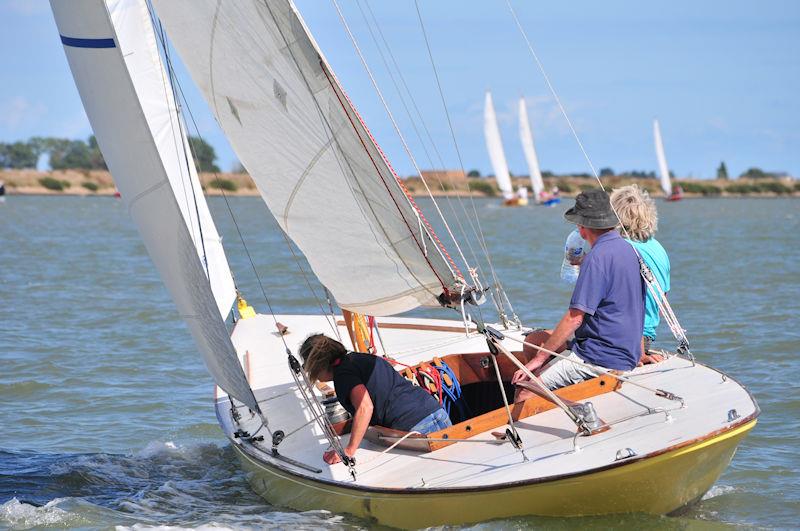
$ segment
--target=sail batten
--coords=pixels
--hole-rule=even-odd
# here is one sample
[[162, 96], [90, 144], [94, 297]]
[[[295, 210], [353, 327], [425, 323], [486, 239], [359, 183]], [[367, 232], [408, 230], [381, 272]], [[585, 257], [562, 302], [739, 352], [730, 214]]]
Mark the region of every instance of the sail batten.
[[[187, 159], [188, 142], [180, 123], [167, 75], [160, 58], [146, 0], [51, 0], [51, 6], [60, 35], [69, 37], [64, 48], [75, 82], [104, 158], [149, 254], [195, 341], [213, 378], [220, 387], [255, 411], [259, 408], [245, 377], [224, 321], [235, 296], [229, 268], [193, 166]], [[95, 46], [98, 41], [113, 42], [114, 46]]]
[[519, 103], [519, 119], [520, 137], [527, 163], [528, 163], [531, 183], [535, 200], [538, 202], [544, 189], [543, 180], [537, 154], [535, 150], [533, 137], [530, 126], [529, 121], [526, 104], [524, 98], [520, 98]]
[[664, 150], [659, 123], [658, 120], [654, 120], [654, 139], [657, 158], [658, 162], [660, 183], [662, 190], [666, 196], [670, 196], [672, 193], [672, 188], [669, 171]]
[[484, 121], [484, 131], [487, 148], [497, 184], [505, 199], [510, 199], [514, 197], [514, 192], [503, 147], [491, 94], [487, 90], [485, 98]]
[[346, 95], [293, 5], [285, 0], [258, 2], [218, 2], [214, 0], [154, 0], [154, 6], [174, 45], [212, 110], [238, 157], [255, 182], [264, 201], [284, 231], [306, 257], [314, 273], [345, 309], [376, 315], [389, 315], [403, 312], [421, 305], [438, 305], [437, 297], [458, 281], [458, 274], [422, 217], [399, 184], [389, 164]]

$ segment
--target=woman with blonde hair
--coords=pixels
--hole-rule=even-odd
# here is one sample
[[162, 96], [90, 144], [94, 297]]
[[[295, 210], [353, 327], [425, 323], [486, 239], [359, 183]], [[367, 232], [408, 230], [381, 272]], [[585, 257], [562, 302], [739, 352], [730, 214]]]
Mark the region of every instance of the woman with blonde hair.
[[[349, 442], [344, 450], [349, 457], [354, 457], [369, 425], [378, 425], [402, 431], [417, 432], [424, 434], [444, 429], [452, 425], [449, 416], [436, 399], [426, 391], [413, 385], [399, 374], [386, 360], [375, 355], [347, 351], [343, 344], [322, 334], [313, 334], [305, 340], [299, 351], [306, 372], [310, 381], [333, 381], [338, 402], [353, 416]], [[323, 454], [323, 459], [330, 464], [338, 462], [341, 458], [331, 449]]]
[[[665, 295], [670, 289], [670, 261], [664, 248], [654, 237], [658, 222], [656, 204], [646, 191], [634, 184], [613, 190], [610, 197], [611, 204], [620, 221], [619, 231], [635, 248], [656, 279]], [[661, 357], [656, 355], [650, 355], [650, 346], [655, 340], [657, 327], [660, 321], [659, 310], [653, 295], [648, 288], [646, 295], [643, 336], [644, 348], [641, 362], [645, 363], [660, 361]]]

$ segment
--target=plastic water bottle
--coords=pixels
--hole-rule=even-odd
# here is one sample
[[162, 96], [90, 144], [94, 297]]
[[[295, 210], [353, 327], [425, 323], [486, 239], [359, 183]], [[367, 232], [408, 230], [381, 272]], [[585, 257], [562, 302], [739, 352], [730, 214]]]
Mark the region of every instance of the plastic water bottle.
[[568, 236], [565, 243], [565, 252], [560, 275], [562, 280], [572, 284], [576, 283], [580, 270], [580, 264], [591, 246], [580, 236], [579, 230], [575, 229]]

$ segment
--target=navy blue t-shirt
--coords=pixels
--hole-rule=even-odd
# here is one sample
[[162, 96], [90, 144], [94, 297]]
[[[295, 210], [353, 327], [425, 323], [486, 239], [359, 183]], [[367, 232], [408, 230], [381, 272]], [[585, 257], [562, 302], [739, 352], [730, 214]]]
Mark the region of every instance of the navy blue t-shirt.
[[639, 261], [634, 250], [615, 230], [600, 235], [582, 262], [579, 275], [570, 303], [570, 307], [585, 312], [582, 325], [575, 331], [575, 338], [571, 350], [584, 360], [592, 364], [609, 369], [624, 370], [634, 369], [640, 358], [644, 309], [645, 285], [640, 273]]
[[343, 407], [351, 414], [355, 414], [355, 408], [350, 399], [351, 390], [361, 384], [365, 385], [374, 407], [370, 425], [378, 425], [398, 430], [408, 431], [420, 421], [440, 408], [438, 400], [421, 388], [413, 385], [399, 374], [386, 360], [374, 355], [353, 352], [346, 355], [339, 364], [333, 367], [333, 380], [337, 398]]

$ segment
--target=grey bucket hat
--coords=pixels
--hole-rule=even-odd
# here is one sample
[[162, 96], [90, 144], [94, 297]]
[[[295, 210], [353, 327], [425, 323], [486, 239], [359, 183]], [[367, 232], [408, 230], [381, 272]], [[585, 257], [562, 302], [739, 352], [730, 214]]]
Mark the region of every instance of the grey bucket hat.
[[618, 223], [618, 219], [611, 207], [609, 196], [606, 192], [600, 189], [593, 189], [580, 193], [576, 198], [575, 205], [564, 213], [564, 218], [568, 221], [589, 228], [599, 229], [614, 228]]

